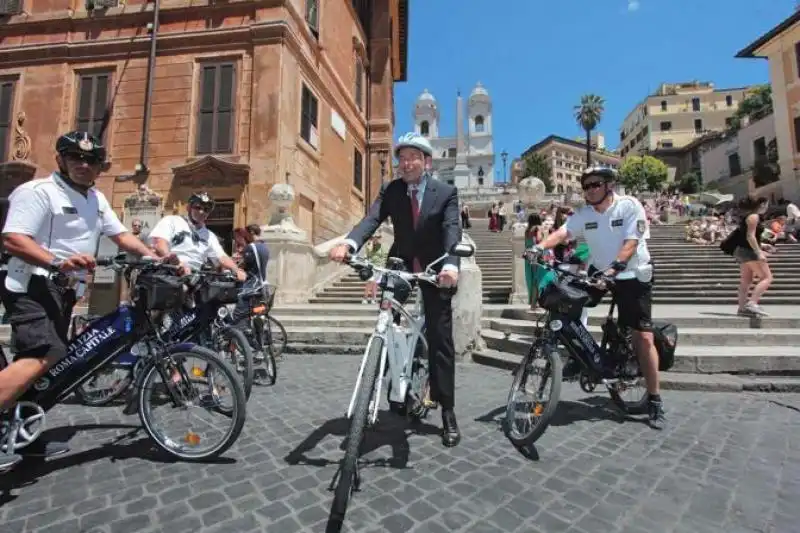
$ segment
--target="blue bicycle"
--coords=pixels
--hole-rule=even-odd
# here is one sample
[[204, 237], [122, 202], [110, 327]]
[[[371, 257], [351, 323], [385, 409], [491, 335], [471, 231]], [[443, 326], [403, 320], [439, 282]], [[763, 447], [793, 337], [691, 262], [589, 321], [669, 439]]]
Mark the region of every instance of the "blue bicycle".
[[[194, 461], [216, 457], [225, 452], [238, 438], [246, 420], [246, 397], [235, 370], [209, 350], [191, 343], [167, 343], [162, 340], [152, 318], [154, 313], [178, 308], [183, 303], [185, 278], [176, 276], [176, 267], [145, 260], [129, 261], [123, 257], [98, 259], [98, 265], [129, 273], [132, 280], [133, 304], [123, 303], [115, 311], [91, 321], [85, 329], [71, 340], [65, 356], [53, 366], [26, 391], [12, 408], [0, 415], [0, 449], [12, 453], [33, 443], [45, 429], [46, 412], [67, 397], [95, 373], [126, 352], [141, 339], [152, 338], [152, 351], [139, 372], [136, 384], [138, 413], [145, 431], [159, 448], [180, 459]], [[171, 431], [169, 427], [173, 421], [187, 421], [187, 429]], [[206, 423], [205, 415], [219, 414], [227, 427], [218, 422]], [[163, 406], [168, 415], [162, 420], [155, 411]], [[200, 434], [202, 422], [210, 428], [209, 434]], [[7, 361], [0, 347], [0, 366]]]

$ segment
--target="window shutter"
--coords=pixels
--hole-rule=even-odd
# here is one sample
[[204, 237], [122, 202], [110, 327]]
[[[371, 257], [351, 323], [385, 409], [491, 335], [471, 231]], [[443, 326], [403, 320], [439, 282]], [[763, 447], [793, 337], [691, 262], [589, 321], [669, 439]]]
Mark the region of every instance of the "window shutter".
[[22, 5], [22, 0], [0, 0], [0, 15], [15, 15], [20, 13]]

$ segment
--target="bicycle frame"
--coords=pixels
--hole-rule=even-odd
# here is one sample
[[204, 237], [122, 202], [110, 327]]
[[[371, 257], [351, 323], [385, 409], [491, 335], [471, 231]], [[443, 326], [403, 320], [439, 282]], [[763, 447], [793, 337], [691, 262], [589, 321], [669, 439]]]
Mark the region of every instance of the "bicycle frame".
[[[380, 311], [373, 334], [369, 338], [360, 366], [355, 386], [347, 410], [347, 418], [351, 418], [363, 375], [364, 368], [372, 346], [376, 340], [382, 342], [382, 347], [379, 366], [379, 376], [385, 376], [387, 360], [389, 364], [388, 378], [391, 385], [390, 400], [394, 402], [404, 402], [410, 384], [411, 366], [417, 342], [427, 343], [423, 334], [424, 316], [421, 304], [418, 311], [413, 315], [399, 302], [395, 299], [389, 290], [384, 290], [381, 302]], [[378, 378], [375, 385], [374, 401], [368, 422], [374, 424], [377, 419], [383, 380]], [[394, 312], [407, 320], [407, 327], [394, 324]], [[414, 290], [419, 291], [418, 287]]]

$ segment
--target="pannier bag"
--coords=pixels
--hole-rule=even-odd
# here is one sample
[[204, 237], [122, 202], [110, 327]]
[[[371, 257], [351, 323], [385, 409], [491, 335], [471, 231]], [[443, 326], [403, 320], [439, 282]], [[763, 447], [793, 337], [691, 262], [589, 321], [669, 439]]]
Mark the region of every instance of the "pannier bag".
[[239, 289], [236, 282], [232, 281], [219, 281], [215, 280], [203, 284], [198, 293], [201, 302], [205, 303], [232, 304], [237, 303], [238, 299]]
[[676, 326], [670, 323], [659, 321], [654, 321], [653, 325], [654, 341], [659, 357], [659, 371], [667, 371], [673, 367], [675, 360], [675, 355], [678, 337], [678, 331]]

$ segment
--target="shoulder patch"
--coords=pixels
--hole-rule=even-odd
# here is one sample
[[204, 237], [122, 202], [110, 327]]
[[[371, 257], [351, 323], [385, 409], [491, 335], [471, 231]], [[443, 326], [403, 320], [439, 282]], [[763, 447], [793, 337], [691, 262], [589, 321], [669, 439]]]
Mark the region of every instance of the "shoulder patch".
[[645, 233], [646, 229], [646, 221], [642, 219], [638, 219], [640, 220], [637, 220], [637, 224], [636, 228], [638, 233], [643, 235]]

